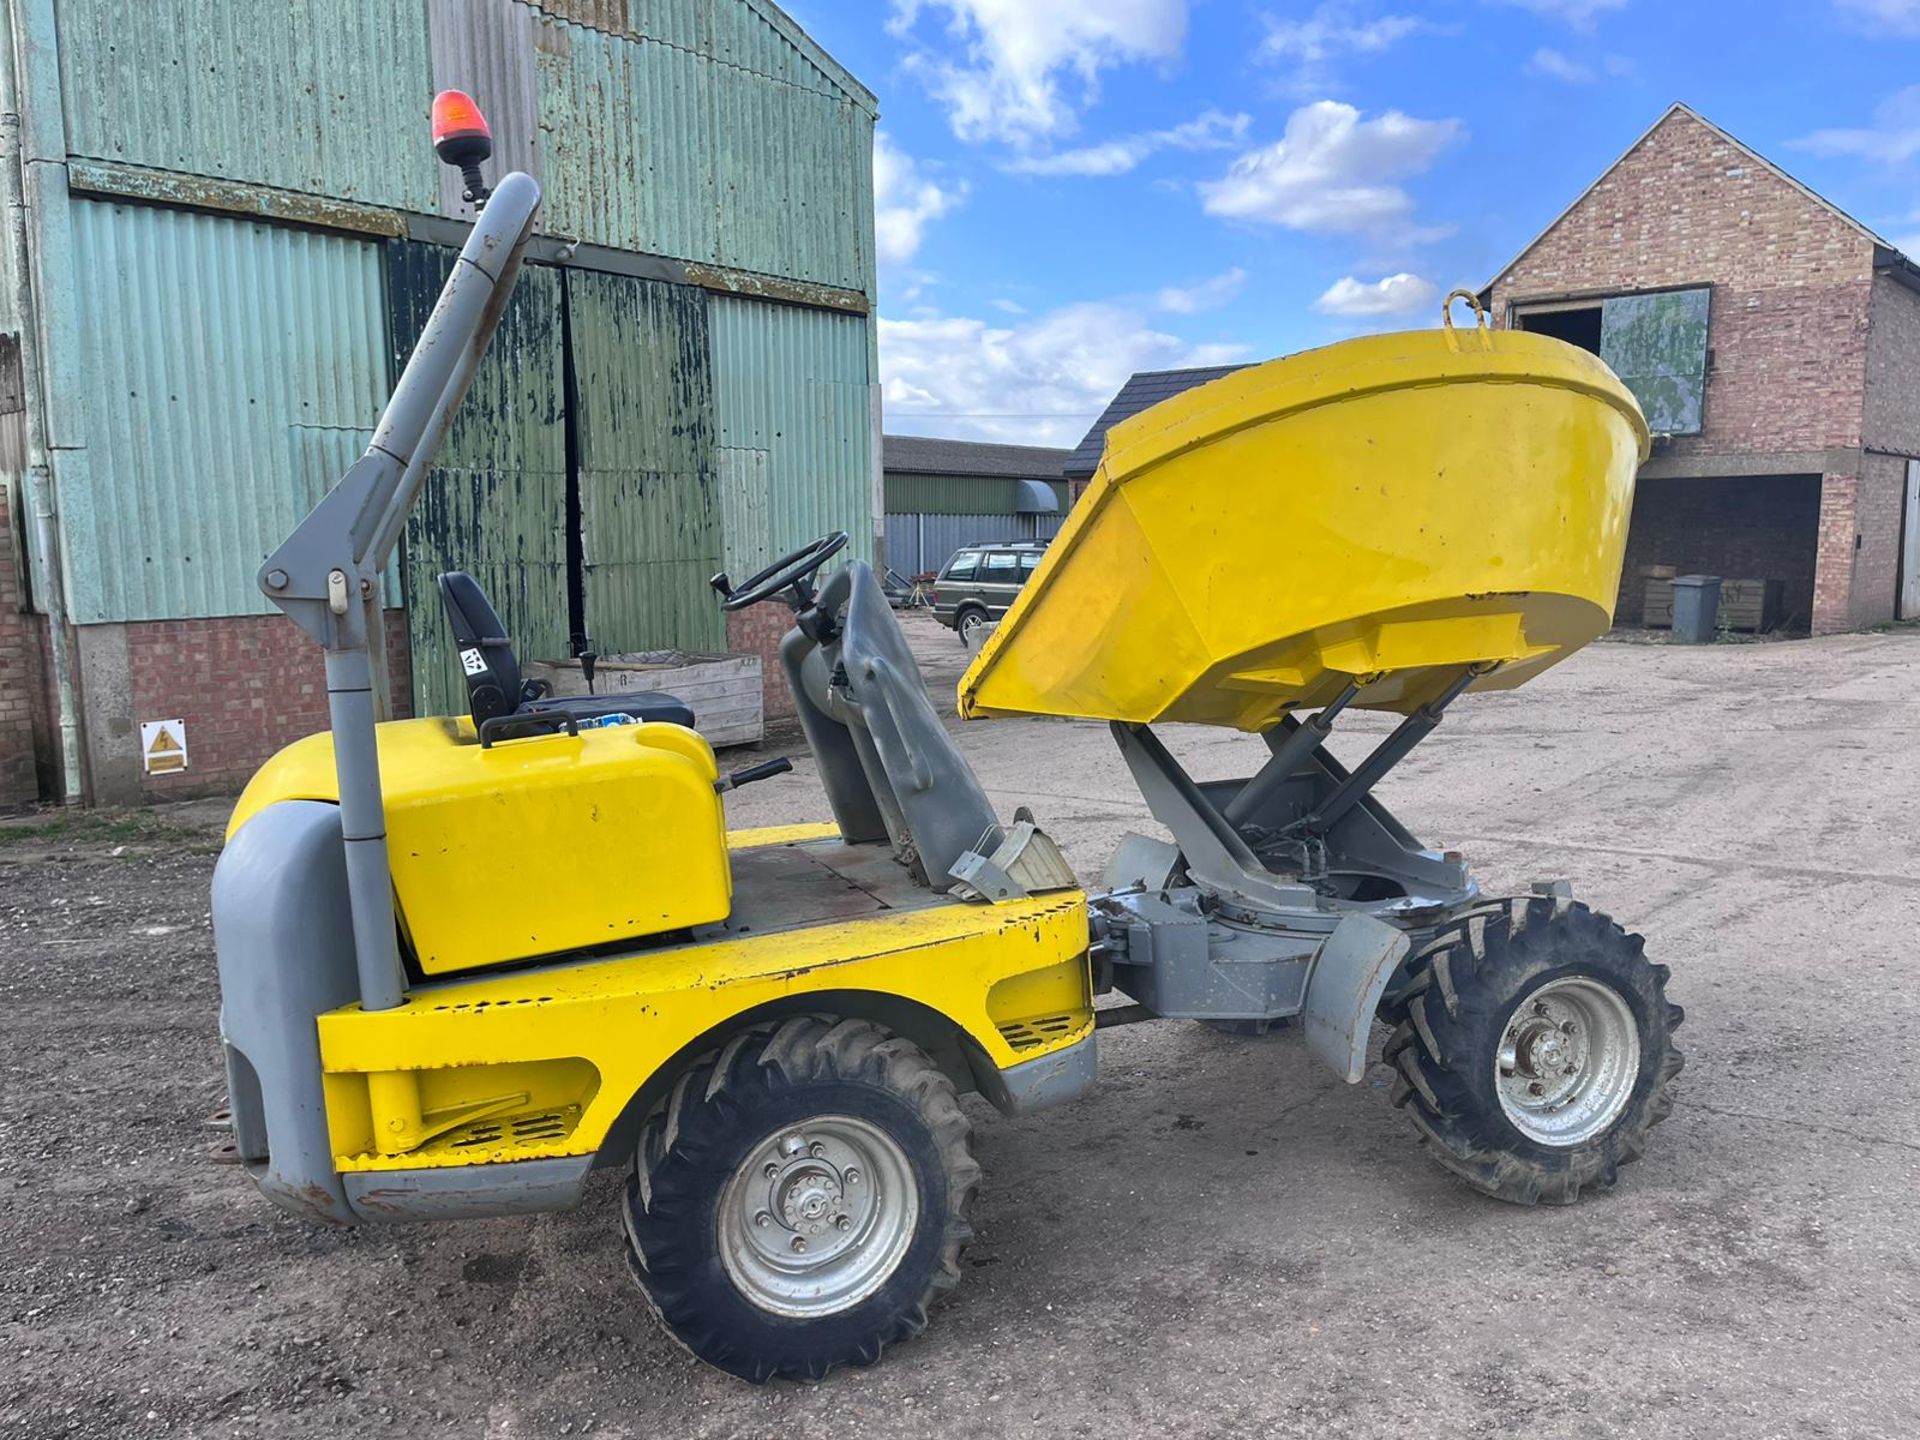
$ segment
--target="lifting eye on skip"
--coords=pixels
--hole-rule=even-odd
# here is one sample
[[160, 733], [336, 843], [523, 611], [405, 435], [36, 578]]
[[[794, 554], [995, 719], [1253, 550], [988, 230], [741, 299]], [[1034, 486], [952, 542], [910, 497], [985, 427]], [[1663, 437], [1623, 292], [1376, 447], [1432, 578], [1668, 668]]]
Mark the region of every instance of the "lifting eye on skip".
[[[1469, 1187], [1516, 1204], [1565, 1203], [1613, 1184], [1670, 1106], [1680, 1011], [1641, 941], [1549, 877], [1521, 895], [1487, 896], [1461, 854], [1423, 844], [1382, 802], [1393, 768], [1476, 692], [1520, 687], [1608, 628], [1647, 425], [1631, 393], [1591, 357], [1549, 337], [1475, 327], [1367, 337], [1237, 371], [1114, 426], [1097, 475], [961, 678], [955, 706], [965, 720], [1038, 715], [1102, 721], [1160, 834], [1125, 836], [1096, 885], [1077, 878], [1033, 807], [995, 805], [956, 742], [861, 546], [839, 531], [801, 545], [744, 582], [710, 581], [726, 611], [779, 605], [790, 617], [777, 659], [825, 802], [820, 823], [730, 829], [734, 791], [794, 769], [785, 756], [722, 773], [701, 725], [705, 693], [553, 695], [523, 676], [511, 636], [473, 575], [450, 569], [438, 582], [466, 693], [463, 713], [375, 723], [373, 647], [384, 637], [380, 583], [445, 432], [511, 295], [539, 215], [540, 186], [519, 172], [485, 184], [493, 136], [472, 97], [448, 90], [433, 103], [433, 146], [461, 174], [474, 225], [363, 455], [260, 569], [261, 590], [325, 655], [330, 726], [263, 765], [236, 806], [212, 890], [234, 1155], [270, 1202], [317, 1223], [364, 1224], [539, 1212], [580, 1203], [594, 1169], [626, 1170], [619, 1225], [652, 1309], [695, 1355], [740, 1377], [816, 1379], [914, 1336], [959, 1272], [978, 1180], [964, 1091], [1011, 1115], [1072, 1101], [1097, 1085], [1100, 1031], [1147, 1020], [1203, 1023], [1238, 1035], [1290, 1030], [1345, 1082], [1363, 1079], [1378, 1019], [1393, 1091], [1431, 1155]], [[1155, 728], [1177, 722], [1242, 732], [1249, 763], [1229, 781], [1192, 777]], [[1398, 718], [1351, 768], [1327, 749], [1335, 729], [1363, 709]]]

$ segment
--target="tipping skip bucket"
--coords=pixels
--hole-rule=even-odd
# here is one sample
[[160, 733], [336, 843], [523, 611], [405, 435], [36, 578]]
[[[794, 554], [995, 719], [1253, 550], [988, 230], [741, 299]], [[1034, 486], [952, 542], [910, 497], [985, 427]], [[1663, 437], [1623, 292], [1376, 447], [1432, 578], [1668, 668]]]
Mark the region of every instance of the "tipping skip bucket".
[[1613, 616], [1637, 468], [1648, 452], [1648, 429], [1634, 397], [1597, 357], [1546, 336], [1448, 328], [1361, 338], [1263, 364], [1170, 398], [1113, 428], [1098, 473], [1000, 626], [959, 682], [962, 716], [1035, 713], [1137, 722], [1186, 721], [1263, 731], [1293, 707], [1325, 703], [1358, 679], [1357, 705], [1405, 713], [1437, 696], [1469, 666], [1488, 667], [1473, 689], [1513, 688], [1606, 631]]

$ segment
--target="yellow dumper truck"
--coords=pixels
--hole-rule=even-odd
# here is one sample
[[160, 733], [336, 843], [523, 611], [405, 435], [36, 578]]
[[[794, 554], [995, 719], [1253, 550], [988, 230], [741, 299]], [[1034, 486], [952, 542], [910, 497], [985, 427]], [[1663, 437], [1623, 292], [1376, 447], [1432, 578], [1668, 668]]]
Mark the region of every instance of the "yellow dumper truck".
[[[1369, 338], [1250, 368], [1117, 426], [1098, 476], [959, 689], [961, 715], [1035, 714], [1103, 718], [1162, 833], [1128, 837], [1096, 889], [1082, 887], [1033, 813], [998, 814], [947, 734], [874, 573], [827, 535], [740, 584], [715, 576], [720, 604], [789, 606], [781, 663], [823, 784], [831, 824], [729, 833], [722, 795], [780, 764], [726, 777], [684, 707], [667, 697], [553, 698], [522, 682], [509, 638], [466, 576], [441, 582], [468, 680], [469, 714], [376, 724], [370, 660], [382, 575], [429, 463], [511, 290], [540, 201], [534, 180], [511, 174], [488, 197], [470, 147], [457, 158], [484, 207], [365, 455], [259, 572], [262, 591], [325, 651], [332, 729], [294, 744], [259, 771], [235, 812], [212, 892], [235, 1151], [270, 1201], [320, 1222], [375, 1223], [535, 1212], [574, 1205], [595, 1168], [628, 1170], [622, 1217], [633, 1274], [666, 1328], [700, 1358], [740, 1376], [816, 1378], [916, 1334], [957, 1271], [978, 1178], [962, 1091], [1017, 1113], [1076, 1098], [1095, 1084], [1099, 1030], [1165, 1016], [1254, 1031], [1296, 1017], [1310, 1050], [1350, 1082], [1361, 1079], [1379, 1018], [1395, 1091], [1431, 1155], [1473, 1187], [1510, 1201], [1563, 1203], [1611, 1183], [1668, 1108], [1679, 1016], [1641, 942], [1552, 883], [1513, 899], [1483, 896], [1461, 856], [1425, 849], [1374, 795], [1377, 782], [1468, 691], [1518, 686], [1608, 626], [1646, 427], [1632, 397], [1597, 359], [1550, 339], [1477, 327]], [[1246, 779], [1201, 783], [1184, 771], [1153, 728], [1167, 721], [1228, 726], [1250, 735]], [[1351, 770], [1323, 744], [1348, 708], [1405, 717]]]

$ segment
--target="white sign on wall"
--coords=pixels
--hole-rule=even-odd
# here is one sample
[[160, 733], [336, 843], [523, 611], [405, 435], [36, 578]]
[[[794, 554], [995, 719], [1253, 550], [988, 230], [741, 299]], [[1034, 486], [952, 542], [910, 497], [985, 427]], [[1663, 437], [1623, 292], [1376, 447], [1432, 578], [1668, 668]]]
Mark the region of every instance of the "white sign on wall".
[[184, 721], [177, 719], [141, 722], [141, 741], [144, 771], [151, 775], [186, 771], [188, 767], [188, 754]]

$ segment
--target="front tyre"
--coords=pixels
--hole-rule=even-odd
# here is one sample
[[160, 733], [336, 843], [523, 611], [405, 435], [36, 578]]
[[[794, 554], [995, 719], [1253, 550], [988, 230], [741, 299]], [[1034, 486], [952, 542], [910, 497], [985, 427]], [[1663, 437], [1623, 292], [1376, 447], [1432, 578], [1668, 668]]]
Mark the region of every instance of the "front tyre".
[[962, 608], [956, 617], [955, 626], [956, 633], [970, 651], [977, 650], [983, 633], [990, 621], [987, 611], [976, 606]]
[[1387, 1009], [1397, 1024], [1382, 1057], [1398, 1070], [1393, 1099], [1407, 1109], [1425, 1146], [1439, 1163], [1484, 1193], [1515, 1203], [1573, 1203], [1584, 1190], [1606, 1188], [1645, 1148], [1649, 1129], [1671, 1111], [1670, 1084], [1685, 1062], [1671, 1039], [1684, 1013], [1665, 999], [1668, 969], [1646, 961], [1643, 941], [1584, 905], [1536, 896], [1478, 908], [1441, 933], [1412, 961], [1409, 981]]
[[631, 1270], [661, 1321], [698, 1358], [757, 1384], [775, 1376], [815, 1381], [842, 1364], [864, 1365], [925, 1327], [929, 1305], [958, 1280], [958, 1255], [971, 1233], [966, 1219], [981, 1174], [970, 1150], [970, 1127], [949, 1081], [919, 1048], [866, 1021], [804, 1017], [743, 1034], [689, 1068], [645, 1129], [624, 1204]]

